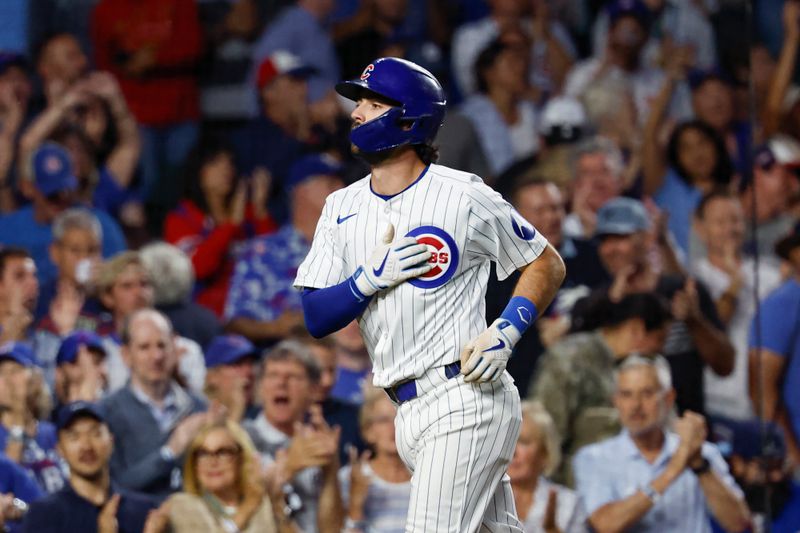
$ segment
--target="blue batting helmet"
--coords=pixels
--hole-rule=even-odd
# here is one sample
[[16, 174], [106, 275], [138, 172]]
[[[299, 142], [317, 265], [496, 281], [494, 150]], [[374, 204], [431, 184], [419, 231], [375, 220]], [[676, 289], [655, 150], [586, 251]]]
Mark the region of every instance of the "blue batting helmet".
[[408, 144], [428, 144], [432, 142], [444, 120], [446, 101], [443, 89], [437, 79], [427, 70], [412, 62], [398, 58], [389, 57], [378, 59], [366, 67], [358, 79], [340, 82], [336, 86], [337, 92], [348, 99], [355, 101], [372, 93], [397, 105], [382, 115], [351, 130], [351, 142], [363, 152], [372, 153]]

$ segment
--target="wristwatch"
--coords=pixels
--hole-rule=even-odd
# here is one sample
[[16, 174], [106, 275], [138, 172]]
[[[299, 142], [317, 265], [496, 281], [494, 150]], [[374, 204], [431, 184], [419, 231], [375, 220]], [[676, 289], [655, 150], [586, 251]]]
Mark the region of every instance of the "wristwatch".
[[367, 522], [364, 520], [354, 520], [348, 517], [347, 516], [345, 523], [345, 531], [362, 532], [366, 531], [367, 526]]
[[661, 494], [648, 483], [643, 485], [638, 488], [650, 501], [653, 506], [655, 506], [661, 497]]
[[711, 466], [709, 461], [703, 456], [700, 464], [696, 467], [691, 467], [692, 472], [697, 476], [704, 474], [709, 471]]
[[7, 440], [11, 442], [20, 443], [24, 442], [25, 433], [24, 432], [24, 428], [21, 426], [13, 426], [8, 429], [8, 433]]

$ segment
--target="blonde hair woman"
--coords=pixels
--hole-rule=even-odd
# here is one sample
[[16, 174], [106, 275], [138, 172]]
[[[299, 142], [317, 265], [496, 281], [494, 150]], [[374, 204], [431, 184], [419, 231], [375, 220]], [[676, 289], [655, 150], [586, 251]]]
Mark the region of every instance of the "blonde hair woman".
[[372, 533], [402, 533], [405, 529], [411, 491], [411, 474], [400, 458], [395, 441], [394, 421], [396, 413], [395, 407], [382, 389], [366, 387], [359, 418], [362, 435], [372, 451], [365, 452], [359, 457], [354, 448], [350, 448], [350, 463], [339, 471], [339, 480], [345, 505], [346, 516], [345, 533], [357, 533], [365, 531]]
[[225, 420], [210, 424], [201, 429], [188, 449], [184, 466], [184, 491], [171, 496], [158, 511], [152, 512], [144, 529], [145, 533], [234, 533], [295, 533], [300, 530], [284, 514], [281, 490], [269, 490], [269, 496], [265, 494], [265, 481], [261, 475], [262, 469], [252, 442], [244, 430], [235, 422]]
[[552, 418], [538, 401], [527, 401], [522, 404], [523, 419], [519, 438], [508, 471], [512, 484], [517, 512], [526, 532], [563, 533], [582, 533], [588, 531], [586, 524], [587, 516], [582, 503], [576, 493], [547, 479], [559, 466], [561, 459], [560, 441]]

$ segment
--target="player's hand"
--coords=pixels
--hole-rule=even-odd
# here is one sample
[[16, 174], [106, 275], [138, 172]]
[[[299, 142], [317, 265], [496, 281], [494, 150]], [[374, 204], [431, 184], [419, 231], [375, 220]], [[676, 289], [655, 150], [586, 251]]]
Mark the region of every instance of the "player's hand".
[[521, 337], [521, 333], [506, 319], [497, 319], [483, 332], [479, 336], [467, 343], [461, 353], [461, 372], [465, 377], [465, 382], [487, 382], [496, 380], [504, 371], [514, 346]]
[[419, 243], [412, 237], [404, 237], [395, 241], [394, 237], [395, 231], [394, 226], [390, 223], [382, 240], [382, 244], [375, 248], [367, 262], [357, 270], [354, 279], [356, 286], [363, 295], [370, 296], [378, 292], [395, 286], [411, 278], [417, 277], [430, 271], [435, 266], [426, 262], [432, 257], [427, 246]]

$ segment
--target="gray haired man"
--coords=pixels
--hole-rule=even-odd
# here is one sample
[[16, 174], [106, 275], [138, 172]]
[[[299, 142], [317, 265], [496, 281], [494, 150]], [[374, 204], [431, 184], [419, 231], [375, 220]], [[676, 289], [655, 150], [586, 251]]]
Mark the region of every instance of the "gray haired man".
[[705, 441], [707, 432], [704, 417], [688, 410], [668, 429], [675, 401], [669, 365], [662, 356], [628, 355], [616, 369], [614, 402], [624, 429], [618, 436], [582, 448], [572, 461], [577, 488], [590, 514], [589, 523], [598, 532], [631, 530], [636, 531], [678, 531], [711, 532], [709, 513], [727, 531], [743, 531], [749, 526], [749, 513], [741, 491], [729, 473], [727, 465], [716, 447]]

